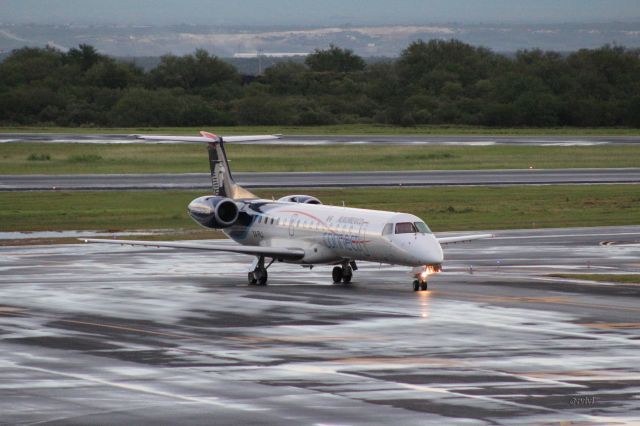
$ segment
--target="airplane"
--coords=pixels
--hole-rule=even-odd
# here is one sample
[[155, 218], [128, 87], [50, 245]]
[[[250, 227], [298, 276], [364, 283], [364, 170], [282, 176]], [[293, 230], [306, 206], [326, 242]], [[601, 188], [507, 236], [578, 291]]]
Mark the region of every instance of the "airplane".
[[309, 268], [319, 265], [333, 265], [332, 282], [348, 284], [358, 268], [355, 261], [363, 261], [408, 266], [414, 278], [412, 285], [415, 292], [428, 290], [427, 277], [442, 270], [443, 254], [441, 245], [492, 237], [492, 234], [482, 234], [437, 238], [423, 220], [411, 214], [377, 210], [325, 205], [316, 197], [309, 195], [288, 195], [276, 200], [261, 199], [236, 183], [233, 178], [224, 145], [225, 143], [280, 139], [280, 135], [233, 136], [222, 137], [203, 131], [200, 136], [163, 136], [133, 135], [138, 139], [149, 141], [165, 141], [207, 144], [211, 172], [212, 194], [199, 197], [190, 202], [186, 210], [194, 221], [205, 228], [222, 230], [237, 245], [220, 244], [97, 239], [80, 239], [87, 243], [95, 243], [232, 252], [255, 256], [248, 273], [249, 285], [267, 285], [268, 269], [275, 261], [296, 264]]

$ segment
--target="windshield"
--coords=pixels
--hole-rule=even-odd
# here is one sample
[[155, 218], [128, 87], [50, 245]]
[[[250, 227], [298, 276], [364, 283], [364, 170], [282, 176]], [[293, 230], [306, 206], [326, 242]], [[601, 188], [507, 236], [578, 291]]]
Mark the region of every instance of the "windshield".
[[429, 227], [423, 222], [415, 222], [414, 224], [415, 226], [418, 230], [418, 232], [425, 234], [429, 234], [432, 233]]

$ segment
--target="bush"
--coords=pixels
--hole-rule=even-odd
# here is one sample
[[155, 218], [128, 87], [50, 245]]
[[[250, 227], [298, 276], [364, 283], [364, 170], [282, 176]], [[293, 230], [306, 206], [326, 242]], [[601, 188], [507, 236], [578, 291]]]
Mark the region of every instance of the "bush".
[[27, 158], [28, 161], [49, 161], [51, 158], [50, 154], [39, 154], [31, 153]]
[[234, 67], [202, 50], [181, 57], [170, 55], [163, 57], [157, 67], [148, 72], [100, 54], [92, 46], [82, 45], [65, 53], [52, 49], [26, 48], [13, 51], [0, 65], [0, 124], [20, 125], [53, 124], [64, 126], [131, 126], [282, 125], [316, 125], [346, 123], [376, 123], [409, 126], [420, 124], [453, 124], [503, 126], [640, 126], [640, 51], [614, 46], [582, 50], [566, 55], [536, 50], [518, 52], [513, 59], [453, 39], [411, 42], [398, 59], [369, 64], [351, 51], [334, 46], [316, 51], [307, 57], [305, 63], [283, 62], [268, 68], [263, 76], [241, 78]]

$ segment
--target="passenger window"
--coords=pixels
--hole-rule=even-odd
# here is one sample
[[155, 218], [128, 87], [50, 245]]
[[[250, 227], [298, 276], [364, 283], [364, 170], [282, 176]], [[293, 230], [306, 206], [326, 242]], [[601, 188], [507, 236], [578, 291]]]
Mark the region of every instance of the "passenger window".
[[401, 223], [397, 223], [395, 229], [395, 234], [415, 233], [417, 232], [412, 222], [401, 222]]

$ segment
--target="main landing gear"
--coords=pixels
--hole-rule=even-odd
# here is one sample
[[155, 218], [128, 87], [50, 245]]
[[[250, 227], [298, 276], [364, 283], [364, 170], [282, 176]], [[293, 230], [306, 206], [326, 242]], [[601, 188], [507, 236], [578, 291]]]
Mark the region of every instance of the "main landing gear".
[[333, 282], [336, 283], [342, 282], [346, 284], [350, 283], [353, 275], [353, 271], [358, 269], [355, 261], [346, 261], [340, 266], [334, 266], [332, 273]]
[[252, 265], [253, 269], [252, 271], [248, 273], [248, 281], [250, 285], [255, 285], [266, 286], [268, 278], [267, 268], [276, 261], [274, 257], [269, 264], [265, 266], [265, 256], [258, 256]]
[[419, 290], [425, 291], [429, 288], [428, 287], [427, 281], [424, 281], [418, 280], [417, 279], [413, 281], [413, 287], [414, 291], [421, 291]]

